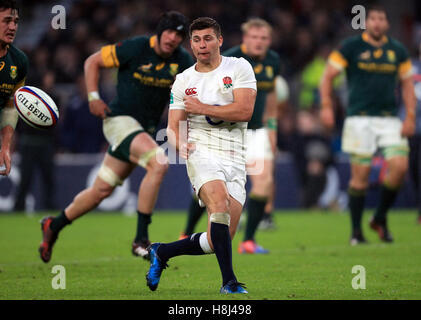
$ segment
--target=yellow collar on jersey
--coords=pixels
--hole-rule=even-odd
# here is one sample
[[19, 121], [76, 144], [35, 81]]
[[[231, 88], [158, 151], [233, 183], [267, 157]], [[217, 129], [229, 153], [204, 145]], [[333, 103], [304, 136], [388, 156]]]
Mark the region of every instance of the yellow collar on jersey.
[[149, 42], [151, 48], [154, 48], [155, 44], [157, 40], [157, 35], [153, 35], [155, 36], [151, 36]]
[[[369, 36], [365, 30], [362, 34], [362, 38], [365, 42], [369, 42]], [[385, 35], [383, 36], [381, 42], [382, 40], [383, 44], [388, 42], [388, 37]]]

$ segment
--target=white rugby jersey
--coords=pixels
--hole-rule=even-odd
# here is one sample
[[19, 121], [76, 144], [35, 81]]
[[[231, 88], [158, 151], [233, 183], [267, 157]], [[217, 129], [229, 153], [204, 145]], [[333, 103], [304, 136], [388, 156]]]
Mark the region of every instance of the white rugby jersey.
[[[196, 64], [177, 75], [176, 79], [172, 86], [170, 104], [170, 109], [185, 109], [183, 98], [187, 95], [195, 96], [204, 104], [219, 106], [227, 105], [234, 101], [233, 90], [240, 88], [250, 88], [256, 90], [256, 81], [254, 72], [250, 63], [243, 58], [229, 57], [222, 56], [221, 64], [215, 69], [209, 72], [199, 72], [195, 70]], [[247, 126], [247, 122], [232, 122], [201, 115], [193, 115], [189, 114], [187, 119], [188, 123], [188, 142], [196, 144], [196, 150], [203, 152], [210, 152], [215, 154], [224, 159], [231, 160], [238, 163], [245, 163], [245, 138]]]

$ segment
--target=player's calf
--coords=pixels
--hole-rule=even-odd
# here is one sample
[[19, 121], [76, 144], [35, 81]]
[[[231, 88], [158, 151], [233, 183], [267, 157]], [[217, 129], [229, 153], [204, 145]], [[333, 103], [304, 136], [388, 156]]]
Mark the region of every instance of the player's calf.
[[108, 185], [104, 184], [103, 186], [94, 186], [89, 189], [88, 190], [88, 195], [91, 199], [91, 203], [92, 209], [97, 207], [103, 200], [109, 197], [112, 193], [114, 189], [114, 188]]
[[66, 208], [66, 212], [70, 220], [74, 220], [78, 218], [88, 212], [96, 208], [103, 200], [111, 195], [114, 189], [114, 188], [104, 182], [98, 182], [99, 179], [97, 179], [93, 186], [79, 193], [74, 199], [70, 205]]

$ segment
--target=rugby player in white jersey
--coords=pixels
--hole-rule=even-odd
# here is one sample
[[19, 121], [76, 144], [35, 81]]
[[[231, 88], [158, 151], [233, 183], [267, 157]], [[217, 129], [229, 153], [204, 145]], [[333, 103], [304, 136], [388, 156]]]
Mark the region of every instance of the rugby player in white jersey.
[[[211, 18], [203, 17], [195, 20], [190, 26], [189, 35], [192, 50], [197, 60], [196, 64], [177, 76], [172, 88], [168, 124], [168, 141], [180, 151], [181, 156], [187, 159], [187, 171], [194, 189], [201, 203], [206, 206], [208, 214], [208, 225], [207, 232], [193, 234], [188, 238], [170, 243], [154, 243], [149, 248], [151, 263], [149, 271], [146, 276], [147, 284], [152, 291], [156, 290], [163, 270], [170, 258], [181, 255], [200, 255], [215, 252], [222, 275], [221, 293], [246, 293], [245, 286], [237, 281], [232, 266], [232, 249], [231, 242], [236, 230], [246, 196], [245, 185], [246, 181], [245, 154], [245, 133], [254, 108], [256, 93], [256, 80], [251, 64], [242, 58], [226, 57], [221, 56], [220, 49], [223, 41], [219, 24]], [[187, 134], [180, 130], [187, 120]]]

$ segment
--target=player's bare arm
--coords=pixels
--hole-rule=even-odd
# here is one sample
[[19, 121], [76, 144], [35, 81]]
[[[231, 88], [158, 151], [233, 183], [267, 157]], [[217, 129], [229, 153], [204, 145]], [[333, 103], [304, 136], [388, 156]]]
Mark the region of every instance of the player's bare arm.
[[107, 113], [111, 112], [110, 108], [107, 105], [99, 96], [98, 91], [98, 84], [100, 72], [100, 69], [105, 67], [100, 50], [87, 58], [84, 64], [85, 79], [87, 91], [88, 92], [89, 108], [91, 113], [96, 116], [103, 119], [107, 117]]
[[[0, 167], [4, 167], [4, 169], [0, 171], [0, 175], [5, 175], [5, 176], [9, 175], [11, 168], [11, 159], [10, 150], [12, 139], [14, 133], [14, 129], [10, 126], [6, 126], [1, 129], [1, 139], [0, 162]], [[11, 109], [6, 107], [2, 111], [2, 113], [9, 111], [11, 111], [7, 109]]]
[[0, 119], [2, 118], [1, 130], [0, 132], [1, 136], [0, 140], [1, 142], [0, 159], [0, 167], [4, 167], [4, 169], [0, 170], [0, 174], [5, 176], [9, 175], [11, 168], [11, 159], [10, 150], [15, 127], [17, 122], [18, 115], [16, 110], [13, 105], [13, 100], [9, 100], [6, 105], [1, 111]]
[[187, 125], [183, 126], [181, 123], [187, 121], [187, 114], [184, 110], [176, 109], [173, 110], [169, 110], [167, 131], [168, 141], [177, 151], [179, 151], [182, 158], [187, 159], [189, 153], [194, 150], [194, 144], [190, 143], [187, 143]]
[[265, 111], [264, 116], [264, 121], [267, 125], [268, 130], [268, 134], [271, 146], [272, 152], [274, 153], [276, 152], [277, 138], [277, 124], [279, 117], [281, 104], [278, 103], [277, 100], [275, 91], [273, 90], [267, 94]]
[[402, 95], [406, 110], [406, 117], [403, 123], [401, 132], [403, 136], [410, 137], [415, 133], [415, 123], [416, 115], [415, 117], [416, 109], [416, 100], [413, 81], [411, 75], [402, 80], [401, 81], [401, 85]]
[[321, 105], [320, 118], [323, 125], [328, 129], [332, 129], [334, 125], [334, 121], [333, 102], [332, 98], [333, 84], [335, 77], [339, 75], [341, 71], [328, 63], [326, 67], [323, 75], [321, 81], [319, 91], [320, 89]]
[[0, 163], [0, 167], [4, 166], [4, 170], [0, 170], [0, 175], [9, 175], [11, 168], [11, 162], [10, 149], [15, 126], [16, 126], [18, 119], [18, 115], [16, 110], [14, 106], [13, 99], [14, 94], [20, 87], [24, 86], [26, 78], [25, 78], [17, 84], [14, 89], [13, 93], [11, 97], [6, 104], [4, 109], [1, 112], [0, 118], [4, 121], [0, 124], [1, 132], [1, 138]]
[[207, 116], [220, 119], [225, 121], [246, 122], [250, 120], [253, 113], [256, 96], [256, 90], [248, 88], [241, 88], [233, 90], [234, 102], [223, 106], [217, 106], [205, 104], [201, 102], [197, 98], [188, 96], [184, 97], [185, 109], [187, 113], [204, 115]]

